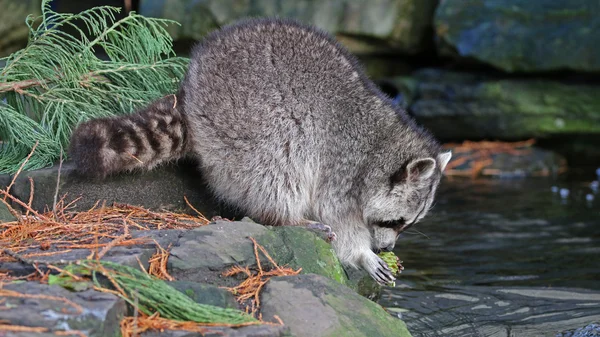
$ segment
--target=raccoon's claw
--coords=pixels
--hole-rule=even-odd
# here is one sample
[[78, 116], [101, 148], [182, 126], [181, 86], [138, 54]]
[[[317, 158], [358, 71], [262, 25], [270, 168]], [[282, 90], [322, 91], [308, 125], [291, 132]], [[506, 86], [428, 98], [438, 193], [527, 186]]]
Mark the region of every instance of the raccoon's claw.
[[372, 278], [376, 280], [379, 284], [383, 285], [387, 285], [395, 281], [395, 278], [389, 267], [387, 265], [382, 259], [377, 256], [373, 254], [374, 255], [370, 257], [370, 261], [366, 264], [365, 268]]
[[311, 221], [306, 224], [306, 227], [310, 229], [318, 230], [319, 231], [324, 232], [327, 237], [327, 241], [330, 242], [336, 240], [336, 235], [332, 230], [330, 226], [317, 222], [315, 222]]

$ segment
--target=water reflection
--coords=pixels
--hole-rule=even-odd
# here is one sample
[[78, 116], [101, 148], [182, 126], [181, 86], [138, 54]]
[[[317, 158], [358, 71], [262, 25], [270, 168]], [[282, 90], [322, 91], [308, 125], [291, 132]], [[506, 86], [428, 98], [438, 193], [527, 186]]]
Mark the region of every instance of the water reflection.
[[[396, 253], [404, 262], [405, 269], [395, 289], [386, 289], [380, 304], [388, 307], [413, 308], [407, 317], [412, 317], [413, 323], [406, 321], [416, 335], [423, 327], [423, 319], [429, 310], [445, 312], [448, 319], [459, 314], [461, 323], [469, 322], [464, 310], [438, 307], [441, 295], [453, 296], [460, 303], [455, 297], [457, 293], [477, 299], [498, 297], [498, 291], [520, 287], [527, 289], [583, 288], [600, 294], [600, 199], [590, 187], [590, 181], [507, 180], [445, 180], [441, 189], [433, 212], [410, 233], [404, 234], [396, 246]], [[493, 310], [494, 304], [479, 300], [468, 305], [492, 311], [482, 315], [484, 310], [474, 316], [484, 319], [491, 326], [506, 328], [506, 321], [498, 326], [495, 317], [509, 313], [499, 307]], [[584, 314], [576, 310], [569, 313], [583, 319], [592, 319], [599, 309]], [[414, 300], [433, 307], [421, 312], [414, 308]], [[563, 306], [561, 299], [545, 299], [547, 305]], [[510, 309], [515, 312], [520, 309], [519, 300], [512, 298]], [[510, 324], [515, 324], [532, 314], [523, 312], [523, 317], [513, 317]], [[570, 311], [579, 306], [585, 307], [584, 303], [570, 302]], [[552, 317], [540, 309], [536, 309], [536, 315]], [[466, 332], [459, 329], [456, 334], [446, 331], [443, 335], [459, 335]], [[568, 196], [552, 192], [569, 189]], [[589, 194], [597, 196], [590, 200]], [[550, 320], [556, 322], [558, 318], [554, 317]]]

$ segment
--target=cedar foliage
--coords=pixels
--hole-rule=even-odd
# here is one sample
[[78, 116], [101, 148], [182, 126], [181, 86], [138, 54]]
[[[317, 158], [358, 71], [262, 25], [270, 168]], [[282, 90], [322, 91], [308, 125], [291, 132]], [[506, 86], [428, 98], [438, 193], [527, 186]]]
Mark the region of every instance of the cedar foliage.
[[[41, 17], [27, 16], [26, 23], [29, 28], [29, 41], [27, 46], [0, 61], [5, 64], [0, 70], [0, 173], [15, 173], [23, 162], [25, 170], [37, 169], [52, 165], [67, 147], [71, 133], [78, 123], [93, 118], [129, 113], [160, 97], [174, 92], [183, 76], [188, 60], [176, 56], [172, 48], [172, 39], [164, 28], [175, 21], [144, 17], [133, 12], [119, 21], [114, 17], [121, 9], [107, 6], [97, 7], [75, 14], [53, 12], [50, 7], [50, 0], [43, 0]], [[28, 162], [24, 161], [37, 141], [39, 146]], [[64, 27], [76, 33], [66, 34]]]

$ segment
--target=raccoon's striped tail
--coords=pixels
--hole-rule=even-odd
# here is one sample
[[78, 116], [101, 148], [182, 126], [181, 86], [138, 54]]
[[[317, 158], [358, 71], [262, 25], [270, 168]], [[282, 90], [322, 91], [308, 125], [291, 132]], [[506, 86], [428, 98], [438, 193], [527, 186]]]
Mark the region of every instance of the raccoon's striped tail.
[[80, 124], [72, 134], [69, 151], [70, 158], [74, 161], [77, 171], [87, 176], [104, 177], [113, 173], [141, 168], [150, 169], [162, 162], [179, 158], [186, 154], [186, 121], [177, 102], [177, 95], [170, 95], [157, 100], [147, 107], [131, 115], [97, 119]]

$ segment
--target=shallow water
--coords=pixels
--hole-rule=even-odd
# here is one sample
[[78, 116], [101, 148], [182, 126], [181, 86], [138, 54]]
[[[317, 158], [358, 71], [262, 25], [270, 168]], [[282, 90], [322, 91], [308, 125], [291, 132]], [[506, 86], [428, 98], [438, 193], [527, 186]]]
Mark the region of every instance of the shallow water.
[[[399, 311], [415, 336], [464, 336], [467, 330], [461, 329], [447, 330], [460, 325], [487, 326], [495, 329], [476, 329], [467, 335], [509, 336], [524, 326], [535, 329], [537, 323], [551, 331], [566, 330], [588, 320], [600, 320], [600, 260], [600, 194], [595, 194], [595, 201], [586, 201], [586, 195], [594, 193], [589, 187], [592, 179], [563, 181], [540, 179], [518, 180], [485, 180], [445, 179], [439, 193], [436, 205], [428, 217], [398, 241], [395, 252], [403, 262], [405, 269], [394, 288], [385, 288], [380, 304]], [[501, 298], [505, 294], [528, 293], [537, 292], [524, 298], [535, 299], [541, 295], [545, 302], [532, 305], [515, 297]], [[559, 290], [564, 288], [575, 288], [589, 290], [589, 295], [557, 293], [542, 295], [544, 289]], [[560, 192], [552, 193], [552, 186], [569, 189], [569, 197], [561, 198]], [[430, 320], [433, 312], [438, 316], [433, 324]], [[469, 303], [468, 315], [462, 303]], [[583, 303], [587, 298], [594, 298], [591, 303]], [[507, 301], [512, 305], [497, 305]], [[558, 315], [557, 308], [564, 308]], [[558, 325], [550, 328], [550, 322]]]

